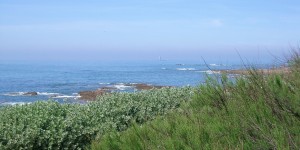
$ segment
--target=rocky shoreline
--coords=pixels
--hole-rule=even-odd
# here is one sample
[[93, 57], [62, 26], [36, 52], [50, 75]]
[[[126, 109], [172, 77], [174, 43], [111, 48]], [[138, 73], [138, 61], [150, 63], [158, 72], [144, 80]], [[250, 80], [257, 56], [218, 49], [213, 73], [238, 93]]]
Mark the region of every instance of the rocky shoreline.
[[121, 92], [119, 91], [129, 92], [140, 91], [145, 90], [158, 89], [166, 87], [171, 87], [171, 86], [151, 85], [152, 84], [138, 83], [121, 83], [119, 84], [113, 84], [105, 86], [95, 90], [81, 91], [80, 91], [77, 93], [73, 93], [73, 95], [66, 95], [58, 93], [52, 93], [42, 92], [42, 93], [34, 91], [22, 92], [14, 92], [6, 94], [6, 95], [13, 96], [28, 96], [32, 97], [39, 96], [47, 96], [51, 99], [63, 98], [64, 99], [74, 99], [87, 101], [91, 101], [96, 100], [97, 97], [102, 95], [107, 94], [114, 92]]
[[[91, 101], [95, 100], [97, 97], [106, 94], [108, 94], [117, 90], [119, 90], [115, 87], [114, 87], [106, 86], [108, 87], [103, 87], [96, 90], [90, 91], [80, 91], [78, 94], [80, 95], [80, 99], [82, 100]], [[136, 83], [132, 84], [124, 84], [125, 87], [131, 87], [137, 91], [147, 90], [154, 89], [158, 89], [166, 87], [170, 87], [172, 86], [167, 86], [153, 85], [142, 83]]]
[[[96, 100], [97, 97], [102, 95], [107, 94], [114, 92], [121, 91], [118, 87], [110, 85], [107, 85], [107, 86], [99, 88], [99, 89], [88, 91], [79, 91], [78, 94], [78, 99], [86, 101], [92, 101]], [[122, 87], [131, 89], [131, 91], [138, 91], [154, 89], [158, 89], [166, 87], [171, 87], [171, 86], [151, 85], [152, 84], [138, 83], [124, 83], [126, 84], [121, 84]], [[257, 69], [257, 72], [265, 75], [276, 74], [286, 74], [291, 72], [291, 69], [288, 67], [278, 67], [280, 68], [261, 69]], [[239, 69], [235, 70], [212, 70], [213, 73], [217, 73], [218, 74], [223, 73], [233, 75], [249, 75], [249, 70], [245, 69]], [[39, 93], [34, 91], [29, 91], [31, 92], [24, 92], [19, 95], [26, 96], [35, 96], [39, 95]], [[50, 97], [54, 97], [57, 95], [53, 95]]]

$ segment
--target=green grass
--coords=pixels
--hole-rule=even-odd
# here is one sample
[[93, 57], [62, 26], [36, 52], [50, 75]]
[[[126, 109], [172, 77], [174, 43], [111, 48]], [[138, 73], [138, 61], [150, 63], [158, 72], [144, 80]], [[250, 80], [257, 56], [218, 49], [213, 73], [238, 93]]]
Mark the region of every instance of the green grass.
[[249, 76], [237, 78], [234, 82], [227, 79], [226, 74], [218, 78], [208, 78], [206, 84], [200, 86], [196, 88], [195, 95], [192, 101], [187, 101], [176, 111], [141, 125], [135, 124], [127, 130], [123, 132], [112, 131], [106, 134], [98, 140], [94, 141], [90, 148], [95, 150], [102, 149], [120, 150], [145, 149], [213, 149], [300, 149], [300, 73], [299, 68], [300, 60], [297, 54], [293, 59], [291, 65], [292, 72], [288, 74], [282, 75], [275, 74], [266, 76], [261, 74], [256, 70], [249, 70]]
[[188, 87], [184, 88], [170, 88], [158, 89], [134, 93], [116, 93], [99, 97], [96, 101], [85, 105], [77, 104], [62, 104], [52, 101], [42, 101], [30, 104], [19, 106], [11, 106], [0, 108], [0, 149], [83, 149], [87, 146], [94, 140], [106, 133], [112, 130], [119, 131], [123, 131], [130, 127], [132, 123], [136, 123], [141, 124], [158, 116], [164, 115], [176, 108], [178, 108], [182, 102], [190, 100], [192, 96], [191, 88]]

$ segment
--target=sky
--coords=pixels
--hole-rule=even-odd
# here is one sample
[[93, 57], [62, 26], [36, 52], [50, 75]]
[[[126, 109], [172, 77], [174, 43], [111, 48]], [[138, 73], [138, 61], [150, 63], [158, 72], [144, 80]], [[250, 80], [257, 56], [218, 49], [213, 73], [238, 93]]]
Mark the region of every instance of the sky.
[[0, 0], [0, 61], [26, 61], [30, 60], [43, 61], [59, 61], [64, 60], [69, 61], [80, 60], [84, 61], [93, 60], [156, 60], [160, 57], [167, 60], [198, 60], [203, 58], [208, 59], [234, 59], [240, 56], [259, 59], [269, 58], [274, 55], [279, 56], [289, 51], [290, 47], [297, 47], [300, 41], [300, 0], [253, 0], [249, 1], [243, 0], [104, 0], [4, 0]]

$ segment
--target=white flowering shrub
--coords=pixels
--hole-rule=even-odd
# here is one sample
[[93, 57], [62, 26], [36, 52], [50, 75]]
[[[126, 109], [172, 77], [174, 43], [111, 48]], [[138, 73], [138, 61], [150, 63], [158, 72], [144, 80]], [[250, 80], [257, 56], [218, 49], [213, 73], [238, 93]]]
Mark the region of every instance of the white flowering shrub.
[[178, 107], [181, 102], [190, 100], [193, 93], [189, 86], [184, 88], [169, 88], [157, 89], [135, 93], [115, 93], [98, 97], [97, 101], [91, 102], [85, 105], [79, 104], [62, 104], [52, 101], [41, 101], [25, 105], [9, 106], [0, 108], [0, 149], [84, 149], [91, 141], [109, 131], [113, 130], [122, 131], [128, 128], [133, 122], [142, 123], [152, 119], [157, 116], [166, 114], [168, 111]]

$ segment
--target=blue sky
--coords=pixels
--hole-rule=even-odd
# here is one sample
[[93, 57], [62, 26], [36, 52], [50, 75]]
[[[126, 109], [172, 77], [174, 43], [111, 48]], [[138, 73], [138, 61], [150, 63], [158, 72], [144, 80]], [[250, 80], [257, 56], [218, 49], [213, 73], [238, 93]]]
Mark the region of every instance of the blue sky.
[[276, 55], [280, 55], [288, 51], [291, 46], [298, 46], [300, 39], [300, 0], [253, 0], [249, 1], [239, 0], [111, 0], [107, 1], [97, 0], [0, 0], [0, 60], [4, 61], [9, 60], [116, 60], [120, 59], [127, 60], [149, 60], [156, 59], [160, 56], [167, 59], [187, 59], [198, 60], [202, 57], [209, 59], [232, 59], [238, 57], [237, 51], [243, 56], [251, 58], [270, 57], [270, 53]]

